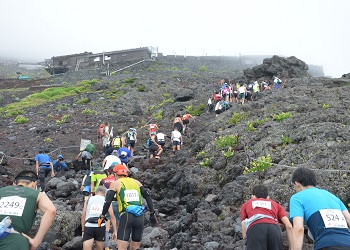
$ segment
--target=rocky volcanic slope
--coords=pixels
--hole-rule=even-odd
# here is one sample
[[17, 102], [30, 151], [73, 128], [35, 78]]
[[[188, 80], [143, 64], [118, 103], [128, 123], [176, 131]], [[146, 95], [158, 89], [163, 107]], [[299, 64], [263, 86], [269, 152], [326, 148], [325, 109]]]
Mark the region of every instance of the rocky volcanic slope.
[[[291, 174], [296, 167], [303, 166], [315, 169], [320, 187], [328, 190], [339, 196], [345, 204], [350, 203], [349, 182], [349, 138], [349, 95], [350, 81], [346, 76], [340, 79], [318, 78], [308, 77], [304, 63], [296, 58], [285, 59], [275, 57], [248, 71], [242, 76], [224, 74], [223, 78], [244, 81], [263, 79], [270, 80], [273, 75], [288, 76], [287, 89], [262, 93], [258, 101], [249, 102], [242, 106], [237, 104], [217, 117], [204, 111], [193, 122], [188, 133], [184, 138], [184, 148], [175, 157], [171, 155], [169, 141], [162, 159], [145, 159], [147, 151], [144, 146], [148, 132], [146, 128], [138, 130], [139, 140], [133, 165], [134, 177], [139, 180], [151, 191], [160, 224], [153, 229], [146, 220], [142, 247], [148, 249], [243, 249], [244, 242], [241, 238], [239, 207], [248, 199], [252, 186], [264, 182], [269, 188], [271, 198], [285, 205], [294, 192], [290, 184]], [[54, 202], [57, 208], [57, 215], [54, 223], [39, 249], [82, 249], [80, 221], [82, 206], [82, 195], [78, 188], [84, 173], [78, 173], [75, 158], [79, 151], [80, 139], [90, 139], [96, 143], [96, 127], [103, 121], [109, 121], [114, 128], [115, 133], [120, 133], [131, 127], [139, 128], [151, 121], [156, 121], [161, 131], [171, 134], [172, 120], [176, 114], [205, 105], [209, 96], [215, 88], [207, 83], [215, 80], [206, 72], [176, 72], [136, 70], [132, 72], [102, 78], [97, 75], [71, 73], [39, 83], [41, 87], [2, 89], [0, 93], [1, 106], [20, 101], [26, 94], [41, 91], [48, 85], [69, 85], [78, 81], [96, 78], [89, 91], [28, 109], [23, 114], [29, 121], [23, 124], [14, 123], [15, 116], [6, 117], [2, 114], [1, 125], [0, 150], [4, 155], [1, 168], [1, 186], [10, 184], [15, 174], [22, 169], [34, 169], [33, 159], [39, 148], [44, 147], [51, 153], [53, 159], [57, 153], [63, 153], [72, 167], [71, 171], [58, 173], [54, 178], [48, 180], [48, 195]], [[271, 158], [271, 166], [261, 172], [253, 172], [251, 163], [262, 157]], [[99, 147], [94, 161], [103, 161], [103, 155]], [[229, 148], [228, 138], [238, 138], [238, 143]], [[312, 242], [306, 238], [303, 249], [312, 249]], [[68, 114], [68, 119], [62, 124], [55, 122]], [[41, 217], [40, 212], [32, 232], [37, 229]], [[230, 155], [231, 149], [235, 152]]]

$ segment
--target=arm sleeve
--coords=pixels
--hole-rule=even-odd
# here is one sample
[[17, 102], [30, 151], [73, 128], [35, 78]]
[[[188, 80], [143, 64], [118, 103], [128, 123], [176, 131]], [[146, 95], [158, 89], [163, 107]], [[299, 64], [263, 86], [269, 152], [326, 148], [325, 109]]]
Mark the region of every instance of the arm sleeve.
[[102, 212], [102, 214], [104, 217], [107, 212], [109, 207], [110, 207], [111, 203], [113, 200], [115, 195], [115, 191], [111, 190], [107, 190], [109, 191], [107, 192], [105, 201]]
[[153, 213], [154, 213], [154, 211], [153, 202], [149, 192], [143, 187], [145, 186], [141, 186], [140, 189], [142, 195], [145, 199], [149, 208], [150, 212]]

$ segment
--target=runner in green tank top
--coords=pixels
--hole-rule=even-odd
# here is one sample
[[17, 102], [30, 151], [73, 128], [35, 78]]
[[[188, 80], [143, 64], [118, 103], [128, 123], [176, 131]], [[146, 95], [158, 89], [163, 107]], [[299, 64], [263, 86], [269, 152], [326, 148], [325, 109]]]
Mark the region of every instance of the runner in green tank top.
[[[37, 185], [38, 177], [34, 171], [25, 170], [16, 175], [15, 182], [16, 186], [8, 186], [0, 189], [0, 222], [5, 216], [10, 216], [13, 228], [15, 232], [7, 234], [4, 238], [0, 239], [0, 250], [21, 250], [36, 249], [42, 241], [45, 235], [51, 226], [56, 214], [56, 208], [46, 194], [35, 189]], [[42, 219], [38, 231], [34, 238], [27, 237], [35, 220], [37, 209], [40, 209], [43, 213]]]

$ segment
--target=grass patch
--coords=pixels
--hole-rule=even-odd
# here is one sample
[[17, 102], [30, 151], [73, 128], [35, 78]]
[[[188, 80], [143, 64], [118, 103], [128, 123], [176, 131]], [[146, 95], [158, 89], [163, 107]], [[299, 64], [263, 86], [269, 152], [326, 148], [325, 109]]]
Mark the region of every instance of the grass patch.
[[279, 114], [274, 114], [272, 115], [272, 119], [279, 122], [283, 121], [283, 120], [291, 117], [293, 115], [289, 112], [285, 113], [286, 112], [283, 112]]
[[77, 104], [85, 104], [89, 102], [91, 100], [88, 98], [81, 98], [83, 99], [79, 99], [76, 103]]
[[72, 96], [80, 94], [81, 92], [85, 92], [91, 88], [89, 87], [97, 81], [91, 80], [89, 81], [85, 80], [80, 82], [78, 86], [57, 87], [53, 88], [48, 88], [38, 93], [34, 93], [28, 96], [21, 100], [21, 101], [9, 104], [4, 107], [0, 108], [0, 114], [5, 114], [5, 116], [9, 116], [16, 115], [23, 112], [26, 108], [30, 108], [52, 102], [68, 96]]
[[150, 111], [152, 111], [159, 108], [163, 107], [166, 103], [172, 103], [175, 101], [172, 99], [166, 99], [161, 102], [161, 103], [157, 105], [153, 105], [150, 109]]
[[208, 71], [207, 70], [207, 67], [205, 66], [200, 66], [199, 71], [204, 72]]
[[135, 82], [135, 78], [126, 78], [126, 80], [125, 78], [123, 82], [127, 84], [134, 83]]
[[15, 118], [14, 122], [18, 123], [16, 124], [21, 124], [25, 123], [29, 121], [28, 119], [20, 115], [19, 115]]

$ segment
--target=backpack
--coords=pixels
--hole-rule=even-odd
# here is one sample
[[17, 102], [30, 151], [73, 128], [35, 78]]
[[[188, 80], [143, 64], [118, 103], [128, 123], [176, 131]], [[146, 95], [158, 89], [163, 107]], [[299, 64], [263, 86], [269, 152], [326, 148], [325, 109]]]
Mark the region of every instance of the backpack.
[[115, 137], [112, 141], [112, 144], [111, 144], [113, 148], [119, 149], [121, 146], [121, 138], [119, 136]]
[[92, 155], [94, 155], [95, 150], [95, 146], [93, 144], [89, 144], [85, 147], [85, 151], [87, 151]]
[[105, 136], [105, 132], [104, 127], [105, 129], [105, 124], [101, 124], [97, 130], [97, 133], [100, 138], [104, 137]]
[[126, 135], [127, 139], [130, 141], [131, 140], [135, 140], [134, 136], [135, 134], [135, 132], [133, 131], [129, 131]]
[[151, 138], [150, 136], [147, 141], [147, 146], [151, 146], [153, 143], [152, 139]]

